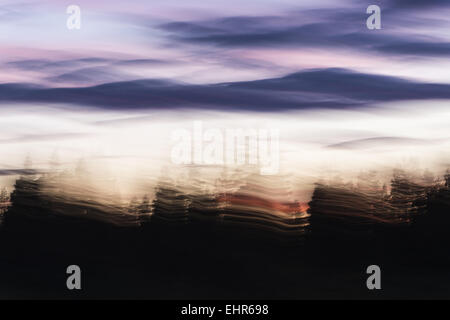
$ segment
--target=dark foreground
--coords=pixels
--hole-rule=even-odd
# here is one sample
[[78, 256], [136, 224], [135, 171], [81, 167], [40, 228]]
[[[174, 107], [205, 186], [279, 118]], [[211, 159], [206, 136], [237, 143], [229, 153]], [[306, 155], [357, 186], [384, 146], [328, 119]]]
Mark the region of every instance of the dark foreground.
[[[450, 264], [447, 247], [448, 242], [433, 234], [418, 236], [411, 229], [393, 228], [376, 234], [360, 235], [342, 235], [338, 237], [315, 237], [311, 234], [301, 239], [284, 239], [241, 228], [216, 225], [187, 224], [180, 226], [153, 224], [146, 228], [130, 229], [79, 221], [67, 227], [56, 223], [46, 226], [35, 223], [20, 231], [4, 229], [1, 233], [0, 298], [85, 298], [224, 299], [253, 298], [257, 299], [312, 298], [450, 298]], [[72, 264], [80, 265], [82, 272], [82, 291], [69, 291], [66, 287], [66, 267]], [[369, 291], [366, 287], [366, 267], [372, 264], [380, 265], [382, 272], [382, 291]]]
[[[450, 298], [449, 211], [449, 195], [447, 187], [427, 197], [425, 205], [427, 213], [406, 224], [370, 223], [349, 218], [330, 218], [321, 204], [332, 194], [326, 188], [316, 192], [311, 205], [311, 215], [308, 227], [300, 232], [288, 233], [253, 227], [247, 224], [225, 223], [219, 219], [190, 219], [183, 221], [170, 221], [156, 214], [138, 226], [117, 227], [111, 224], [82, 217], [59, 216], [46, 209], [20, 205], [20, 195], [16, 195], [0, 229], [0, 298], [48, 298], [181, 299], [361, 299]], [[82, 291], [66, 289], [66, 267], [74, 264], [80, 266], [82, 271]], [[382, 290], [368, 290], [366, 286], [366, 267], [373, 264], [380, 266]], [[350, 208], [340, 208], [346, 212], [356, 209]]]

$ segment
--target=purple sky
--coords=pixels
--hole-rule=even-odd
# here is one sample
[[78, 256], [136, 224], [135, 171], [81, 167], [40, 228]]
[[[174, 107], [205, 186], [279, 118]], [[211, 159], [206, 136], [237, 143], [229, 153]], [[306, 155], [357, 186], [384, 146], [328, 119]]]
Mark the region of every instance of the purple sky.
[[[160, 107], [241, 108], [253, 110], [274, 110], [322, 106], [329, 107], [351, 107], [378, 101], [449, 98], [450, 69], [450, 0], [330, 1], [257, 0], [199, 1], [91, 1], [81, 0], [69, 3], [58, 1], [34, 1], [20, 2], [6, 0], [0, 6], [0, 38], [2, 54], [0, 58], [0, 101], [65, 102], [115, 108], [131, 107]], [[366, 26], [366, 9], [371, 3], [381, 6], [382, 30], [368, 30]], [[66, 7], [72, 3], [81, 7], [81, 30], [68, 30]]]

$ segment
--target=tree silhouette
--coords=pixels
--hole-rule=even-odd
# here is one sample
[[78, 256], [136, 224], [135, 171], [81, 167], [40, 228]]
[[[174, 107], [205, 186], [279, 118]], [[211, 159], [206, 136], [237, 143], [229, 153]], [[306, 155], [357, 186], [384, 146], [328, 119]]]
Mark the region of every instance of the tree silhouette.
[[9, 200], [9, 194], [6, 187], [3, 187], [0, 192], [0, 202], [8, 202]]

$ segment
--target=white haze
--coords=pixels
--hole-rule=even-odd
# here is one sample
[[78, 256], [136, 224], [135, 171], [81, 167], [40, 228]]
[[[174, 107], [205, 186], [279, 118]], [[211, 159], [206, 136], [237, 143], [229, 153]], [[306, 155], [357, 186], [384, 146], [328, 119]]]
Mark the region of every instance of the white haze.
[[[0, 112], [0, 143], [1, 149], [0, 170], [22, 169], [27, 154], [31, 157], [34, 169], [48, 170], [58, 164], [58, 170], [72, 171], [82, 159], [89, 172], [89, 181], [95, 181], [99, 193], [119, 192], [125, 198], [146, 193], [163, 177], [171, 176], [179, 180], [188, 179], [183, 173], [183, 167], [171, 163], [172, 131], [182, 128], [193, 131], [193, 122], [201, 119], [205, 130], [211, 128], [222, 130], [233, 128], [250, 129], [261, 129], [274, 128], [280, 131], [280, 158], [279, 175], [291, 178], [299, 200], [308, 202], [315, 181], [337, 177], [352, 182], [363, 172], [370, 170], [378, 170], [380, 179], [388, 182], [395, 167], [420, 175], [427, 169], [437, 175], [442, 175], [450, 163], [450, 110], [448, 101], [409, 101], [398, 103], [376, 105], [356, 110], [337, 110], [323, 109], [270, 113], [235, 111], [164, 110], [154, 111], [110, 111], [63, 105], [2, 105]], [[204, 179], [216, 179], [217, 170], [200, 169]], [[11, 188], [16, 177], [2, 175], [0, 183]]]

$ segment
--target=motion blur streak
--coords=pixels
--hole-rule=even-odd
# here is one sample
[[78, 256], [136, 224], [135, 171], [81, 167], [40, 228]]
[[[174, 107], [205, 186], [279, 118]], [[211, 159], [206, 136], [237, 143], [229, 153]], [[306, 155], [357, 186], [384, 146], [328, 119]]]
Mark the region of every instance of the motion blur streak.
[[[153, 214], [172, 219], [187, 219], [189, 208], [203, 208], [204, 216], [216, 217], [224, 221], [240, 221], [254, 224], [271, 222], [273, 226], [282, 230], [302, 230], [308, 223], [309, 203], [322, 213], [343, 216], [363, 217], [381, 223], [407, 222], [408, 218], [402, 209], [391, 189], [399, 178], [414, 184], [425, 194], [427, 187], [440, 184], [449, 165], [449, 143], [448, 128], [450, 112], [445, 101], [407, 101], [393, 105], [388, 103], [354, 110], [336, 110], [324, 109], [293, 111], [283, 113], [203, 111], [140, 111], [75, 110], [70, 106], [28, 106], [11, 104], [1, 108], [0, 128], [3, 148], [2, 169], [9, 173], [1, 177], [3, 184], [14, 190], [14, 180], [20, 172], [31, 183], [39, 184], [39, 192], [55, 201], [54, 210], [62, 214], [80, 215], [103, 219], [118, 224], [140, 224], [135, 206], [145, 197], [145, 215]], [[280, 173], [273, 176], [260, 176], [257, 165], [170, 165], [171, 131], [181, 128], [192, 130], [192, 122], [201, 119], [206, 129], [211, 128], [222, 130], [237, 128], [280, 128]], [[326, 197], [317, 208], [317, 202], [325, 193]]]

